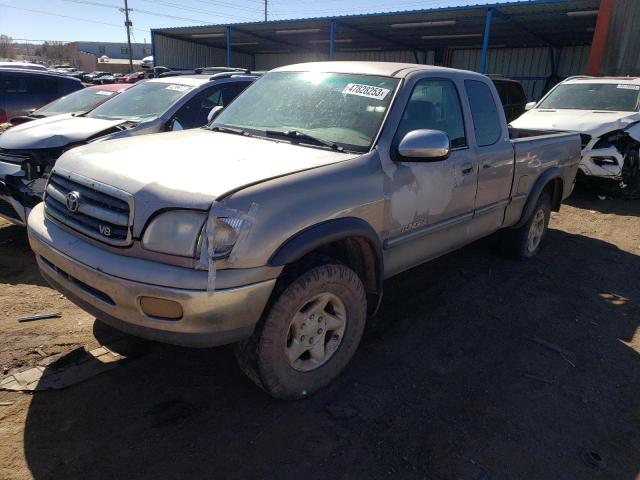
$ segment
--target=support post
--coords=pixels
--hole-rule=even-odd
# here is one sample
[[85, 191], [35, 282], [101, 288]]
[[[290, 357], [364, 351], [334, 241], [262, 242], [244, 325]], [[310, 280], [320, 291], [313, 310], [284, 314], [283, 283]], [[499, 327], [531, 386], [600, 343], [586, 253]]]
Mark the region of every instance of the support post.
[[226, 59], [227, 67], [231, 67], [232, 65], [232, 61], [231, 40], [231, 26], [227, 26], [226, 29]]
[[329, 61], [333, 61], [334, 59], [334, 41], [335, 37], [336, 21], [331, 19], [330, 28], [329, 50]]
[[151, 53], [153, 60], [152, 64], [152, 68], [156, 66], [156, 59], [155, 38], [155, 34], [153, 30], [151, 30]]
[[480, 68], [480, 73], [486, 73], [487, 55], [488, 51], [489, 41], [491, 26], [492, 12], [492, 8], [488, 8], [486, 13], [485, 26], [483, 41], [481, 61]]
[[607, 72], [603, 72], [603, 65], [607, 44], [607, 38], [609, 29], [615, 6], [615, 0], [601, 0], [595, 28], [588, 60], [586, 72], [588, 75], [597, 76]]

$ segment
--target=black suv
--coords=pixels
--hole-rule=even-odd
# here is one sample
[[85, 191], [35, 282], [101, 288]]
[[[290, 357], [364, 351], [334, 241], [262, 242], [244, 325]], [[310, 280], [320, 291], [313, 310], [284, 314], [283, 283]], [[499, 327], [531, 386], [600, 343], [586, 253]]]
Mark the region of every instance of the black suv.
[[524, 113], [527, 101], [527, 97], [520, 82], [510, 79], [504, 77], [489, 75], [495, 86], [502, 102], [506, 118], [508, 123], [517, 118]]
[[78, 79], [44, 72], [19, 69], [12, 69], [0, 68], [0, 123], [4, 123], [16, 116], [27, 115], [32, 111], [60, 97], [85, 87]]

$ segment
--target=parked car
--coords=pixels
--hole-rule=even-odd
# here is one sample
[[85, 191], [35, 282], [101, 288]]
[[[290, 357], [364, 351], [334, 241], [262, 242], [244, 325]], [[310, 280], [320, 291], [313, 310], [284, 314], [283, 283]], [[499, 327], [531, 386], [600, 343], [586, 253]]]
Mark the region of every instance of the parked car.
[[552, 211], [570, 194], [580, 155], [580, 135], [509, 129], [494, 85], [486, 76], [471, 72], [420, 65], [377, 62], [325, 62], [281, 67], [265, 75], [219, 114], [208, 128], [120, 140], [81, 147], [65, 153], [51, 172], [43, 203], [34, 209], [29, 218], [29, 238], [43, 276], [70, 299], [109, 325], [134, 335], [176, 344], [203, 347], [238, 342], [236, 350], [240, 365], [250, 378], [274, 397], [302, 399], [332, 381], [347, 364], [358, 346], [367, 317], [375, 312], [381, 300], [384, 279], [502, 229], [506, 247], [520, 259], [537, 255]]
[[96, 84], [103, 85], [116, 83], [117, 79], [123, 76], [123, 74], [117, 73], [111, 73], [94, 79], [93, 83]]
[[501, 76], [489, 75], [497, 90], [501, 100], [505, 114], [508, 123], [514, 120], [524, 113], [527, 100], [527, 96], [521, 83], [515, 80], [507, 78]]
[[135, 83], [146, 78], [146, 76], [145, 72], [135, 72], [127, 75], [122, 76], [118, 77], [115, 79], [115, 83]]
[[141, 67], [144, 68], [149, 68], [149, 69], [154, 67], [154, 61], [153, 56], [147, 56], [142, 59]]
[[35, 120], [62, 114], [76, 115], [85, 114], [119, 93], [131, 87], [133, 84], [118, 84], [116, 85], [93, 86], [82, 89], [60, 98], [38, 109], [26, 116], [21, 116], [12, 118], [9, 124], [15, 126]]
[[0, 73], [0, 124], [4, 123], [16, 116], [27, 115], [34, 110], [62, 96], [84, 88], [81, 82], [75, 79], [39, 71], [1, 68]]
[[[60, 155], [71, 148], [87, 143], [172, 130], [196, 128], [207, 123], [209, 114], [213, 107], [226, 105], [255, 79], [256, 75], [235, 75], [230, 72], [212, 76], [186, 76], [164, 79], [154, 79], [134, 85], [129, 89], [85, 114], [76, 116], [62, 115], [44, 118], [11, 128], [0, 136], [0, 216], [16, 224], [23, 225], [32, 207], [41, 201], [47, 178], [51, 169]], [[131, 168], [140, 158], [132, 157], [129, 159]]]
[[94, 83], [94, 80], [103, 76], [109, 75], [110, 73], [109, 72], [101, 71], [94, 71], [90, 73], [86, 73], [82, 76], [82, 80], [87, 83]]
[[43, 65], [26, 62], [13, 62], [0, 62], [0, 68], [21, 69], [33, 70], [42, 71], [47, 71], [47, 67]]
[[620, 182], [623, 188], [640, 180], [640, 78], [628, 77], [594, 77], [580, 76], [567, 79], [554, 87], [538, 103], [532, 102], [527, 105], [527, 112], [512, 123], [519, 128], [555, 129], [579, 132], [582, 138], [582, 158], [579, 169], [581, 174]]

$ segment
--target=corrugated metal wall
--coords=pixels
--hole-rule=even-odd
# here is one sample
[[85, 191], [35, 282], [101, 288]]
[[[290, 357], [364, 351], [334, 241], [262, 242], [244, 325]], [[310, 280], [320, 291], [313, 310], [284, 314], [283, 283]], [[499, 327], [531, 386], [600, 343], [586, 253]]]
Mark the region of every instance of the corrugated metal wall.
[[[550, 49], [546, 47], [536, 47], [534, 48], [507, 48], [489, 49], [487, 57], [487, 66], [486, 73], [491, 74], [497, 74], [516, 79], [521, 81], [530, 100], [538, 100], [545, 91], [548, 78], [551, 74]], [[565, 77], [584, 73], [588, 57], [589, 46], [579, 46], [577, 47], [566, 47], [560, 50], [557, 72], [560, 77]], [[480, 67], [481, 55], [481, 49], [455, 49], [452, 56], [451, 67], [469, 70], [478, 71]]]
[[602, 75], [640, 75], [640, 0], [618, 0], [615, 4], [614, 12], [608, 31], [606, 52], [603, 60]]
[[[179, 69], [190, 69], [207, 66], [226, 66], [226, 52], [225, 50], [164, 36], [158, 34], [154, 34], [154, 60], [156, 65]], [[252, 56], [235, 52], [233, 52], [232, 61], [234, 67], [252, 68]]]
[[[268, 70], [280, 66], [299, 63], [328, 60], [328, 52], [306, 52], [302, 53], [256, 54], [255, 70]], [[413, 51], [409, 50], [404, 50], [400, 51], [364, 51], [354, 52], [336, 51], [334, 59], [338, 61], [378, 61], [395, 62], [416, 63], [416, 58]], [[427, 64], [433, 64], [433, 52], [426, 52], [426, 57], [423, 52], [418, 52], [418, 59], [420, 63]]]

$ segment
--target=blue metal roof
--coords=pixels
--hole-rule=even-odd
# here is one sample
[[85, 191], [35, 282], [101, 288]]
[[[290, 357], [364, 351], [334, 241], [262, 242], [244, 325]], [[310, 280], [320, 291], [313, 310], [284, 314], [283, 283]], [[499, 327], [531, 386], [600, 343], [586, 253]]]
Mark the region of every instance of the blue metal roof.
[[[314, 17], [295, 19], [188, 26], [153, 29], [151, 34], [175, 38], [203, 45], [226, 48], [226, 37], [220, 35], [231, 28], [233, 33], [234, 51], [254, 53], [284, 46], [293, 51], [308, 51], [321, 45], [328, 38], [331, 22], [335, 21], [337, 26], [336, 41], [350, 42], [348, 47], [353, 50], [358, 48], [409, 49], [425, 50], [440, 47], [470, 46], [484, 29], [485, 12], [490, 9], [494, 12], [490, 39], [494, 44], [510, 46], [550, 45], [557, 46], [590, 44], [597, 16], [567, 16], [568, 12], [598, 10], [600, 0], [527, 0], [387, 12]], [[400, 23], [425, 22], [451, 20], [456, 22], [446, 28], [433, 26], [419, 29], [392, 28]], [[305, 29], [312, 30], [308, 27], [314, 27], [313, 35], [287, 34], [287, 30]], [[248, 45], [256, 40], [259, 45]]]

